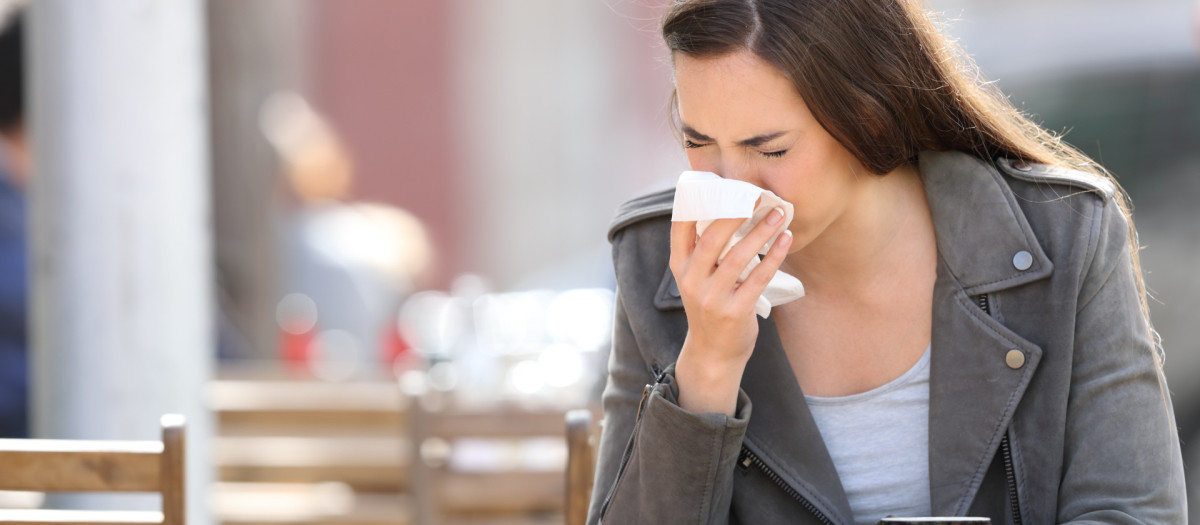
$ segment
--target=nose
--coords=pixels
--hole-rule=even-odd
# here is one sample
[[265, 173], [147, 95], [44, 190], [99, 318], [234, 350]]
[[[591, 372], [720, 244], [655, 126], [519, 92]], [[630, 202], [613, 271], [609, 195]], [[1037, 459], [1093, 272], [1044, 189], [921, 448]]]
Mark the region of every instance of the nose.
[[722, 171], [718, 172], [724, 179], [736, 180], [759, 185], [757, 174], [750, 164], [740, 159], [727, 157], [722, 160], [720, 168]]

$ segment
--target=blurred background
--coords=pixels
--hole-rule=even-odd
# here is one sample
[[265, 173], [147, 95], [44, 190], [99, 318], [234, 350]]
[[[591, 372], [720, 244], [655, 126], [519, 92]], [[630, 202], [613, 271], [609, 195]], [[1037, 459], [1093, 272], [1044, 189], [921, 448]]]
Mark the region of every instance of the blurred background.
[[[623, 200], [670, 185], [687, 163], [667, 124], [671, 69], [656, 29], [665, 0], [195, 0], [170, 3], [124, 0], [85, 5], [64, 0], [0, 3], [5, 15], [24, 12], [22, 50], [2, 56], [4, 83], [26, 86], [7, 108], [0, 160], [0, 406], [5, 436], [141, 439], [155, 435], [157, 414], [174, 410], [189, 416], [189, 497], [213, 502], [188, 507], [192, 521], [238, 523], [301, 521], [268, 512], [322, 502], [312, 515], [358, 512], [374, 495], [419, 492], [419, 469], [523, 467], [537, 471], [560, 469], [561, 443], [516, 446], [418, 437], [411, 414], [449, 410], [560, 416], [565, 408], [595, 408], [604, 380], [614, 283], [605, 233], [613, 211]], [[1111, 170], [1133, 197], [1153, 318], [1160, 333], [1190, 475], [1200, 464], [1200, 347], [1196, 329], [1200, 298], [1200, 92], [1200, 14], [1193, 0], [932, 1], [946, 28], [1013, 102]], [[396, 429], [414, 452], [354, 434], [386, 450], [362, 459], [329, 450], [287, 415], [305, 414], [308, 430], [335, 427], [339, 410]], [[380, 516], [439, 512], [380, 496]], [[349, 389], [381, 387], [392, 403], [356, 405]], [[267, 430], [238, 426], [274, 417], [284, 422]], [[524, 514], [543, 518], [562, 510], [546, 504]], [[372, 461], [394, 469], [388, 474], [362, 474]], [[298, 456], [326, 464], [296, 466]]]

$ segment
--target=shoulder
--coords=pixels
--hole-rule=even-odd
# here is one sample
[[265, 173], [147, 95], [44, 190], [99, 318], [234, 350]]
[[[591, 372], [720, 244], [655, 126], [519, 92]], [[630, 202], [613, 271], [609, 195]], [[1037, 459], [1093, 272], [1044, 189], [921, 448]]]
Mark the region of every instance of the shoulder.
[[652, 307], [662, 310], [676, 309], [682, 306], [674, 280], [669, 268], [671, 217], [674, 195], [674, 188], [637, 197], [619, 206], [610, 225], [608, 237], [612, 245], [613, 268], [623, 300], [628, 303], [630, 308], [644, 315]]
[[1041, 186], [1060, 186], [1093, 193], [1104, 200], [1112, 199], [1116, 192], [1115, 184], [1107, 178], [1091, 173], [1062, 167], [1030, 162], [1018, 159], [998, 158], [995, 164], [1008, 179]]
[[1093, 173], [1019, 160], [997, 159], [996, 165], [1016, 198], [1017, 203], [1040, 242], [1057, 264], [1067, 264], [1081, 274], [1106, 273], [1116, 261], [1127, 256], [1131, 233], [1130, 224], [1131, 219], [1117, 202], [1118, 186], [1110, 179]]
[[1054, 237], [1060, 237], [1060, 241], [1065, 241], [1064, 235], [1094, 242], [1094, 237], [1106, 223], [1128, 223], [1125, 211], [1116, 202], [1119, 189], [1111, 179], [1094, 173], [1020, 160], [996, 159], [995, 165], [1015, 197], [1016, 203], [1039, 236], [1049, 240]]
[[608, 232], [608, 238], [610, 242], [614, 241], [618, 233], [631, 226], [642, 222], [671, 216], [675, 192], [674, 187], [637, 197], [626, 202], [618, 207], [610, 224]]

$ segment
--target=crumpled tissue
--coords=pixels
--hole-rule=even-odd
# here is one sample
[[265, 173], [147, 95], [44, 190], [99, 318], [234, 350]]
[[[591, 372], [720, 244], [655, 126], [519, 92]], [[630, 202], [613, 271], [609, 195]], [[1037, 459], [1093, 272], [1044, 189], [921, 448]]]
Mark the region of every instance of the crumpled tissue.
[[[746, 182], [722, 178], [714, 173], [694, 171], [684, 171], [676, 184], [672, 221], [696, 221], [697, 237], [716, 219], [740, 218], [747, 219], [734, 233], [719, 255], [718, 264], [732, 247], [742, 239], [762, 220], [776, 208], [781, 208], [785, 216], [779, 228], [760, 251], [758, 257], [753, 257], [740, 274], [738, 282], [744, 281], [792, 220], [794, 216], [793, 206], [770, 191]], [[805, 295], [803, 284], [795, 277], [782, 271], [777, 271], [756, 303], [755, 311], [758, 316], [765, 318], [769, 315], [772, 308], [795, 300]]]

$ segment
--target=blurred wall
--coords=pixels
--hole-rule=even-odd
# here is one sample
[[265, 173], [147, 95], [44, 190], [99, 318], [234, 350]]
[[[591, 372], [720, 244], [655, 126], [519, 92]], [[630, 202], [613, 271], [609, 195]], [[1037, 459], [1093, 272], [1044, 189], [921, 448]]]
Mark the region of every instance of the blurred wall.
[[668, 131], [666, 106], [670, 87], [670, 68], [657, 41], [657, 10], [629, 2], [563, 2], [556, 0], [514, 0], [497, 2], [462, 1], [456, 3], [458, 140], [468, 152], [463, 176], [470, 190], [468, 258], [474, 266], [503, 285], [545, 286], [604, 285], [600, 270], [610, 265], [605, 231], [616, 205], [656, 182], [669, 183], [684, 165], [684, 157]]
[[444, 288], [451, 277], [468, 268], [464, 260], [463, 234], [467, 226], [462, 167], [471, 151], [455, 140], [453, 112], [453, 2], [435, 1], [358, 0], [351, 2], [311, 2], [311, 82], [314, 105], [329, 118], [347, 144], [355, 164], [354, 199], [394, 204], [411, 212], [424, 221], [432, 237], [436, 254], [436, 272], [429, 284]]
[[563, 2], [556, 0], [496, 0], [414, 1], [364, 0], [353, 2], [311, 2], [312, 64], [310, 79], [318, 109], [327, 113], [348, 143], [356, 164], [355, 198], [403, 206], [425, 222], [434, 240], [439, 269], [430, 285], [443, 289], [461, 271], [480, 273], [501, 289], [523, 286], [558, 287], [605, 284], [609, 265], [605, 228], [616, 205], [647, 187], [669, 183], [685, 162], [665, 123], [671, 71], [657, 45], [657, 7], [617, 0], [602, 2]]

